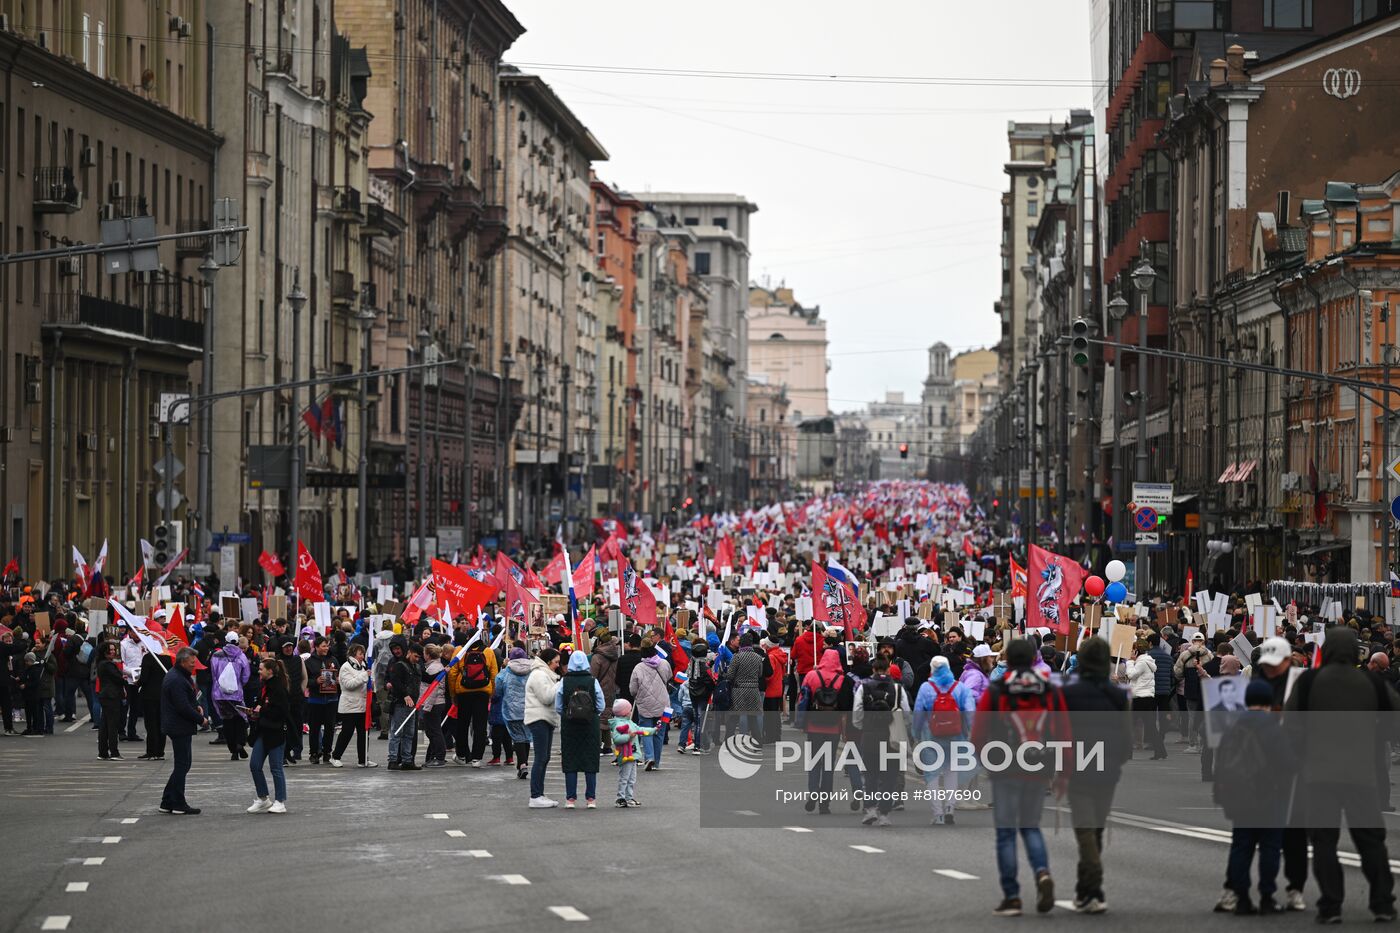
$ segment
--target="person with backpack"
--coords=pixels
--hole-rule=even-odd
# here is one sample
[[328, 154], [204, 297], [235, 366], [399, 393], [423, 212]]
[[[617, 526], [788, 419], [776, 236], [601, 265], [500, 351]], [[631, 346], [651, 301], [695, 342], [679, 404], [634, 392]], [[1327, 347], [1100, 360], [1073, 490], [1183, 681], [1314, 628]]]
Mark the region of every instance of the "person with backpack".
[[588, 809], [596, 809], [596, 787], [600, 753], [596, 739], [600, 731], [599, 720], [605, 706], [601, 686], [591, 672], [589, 658], [583, 651], [574, 651], [569, 657], [567, 670], [558, 684], [554, 704], [555, 712], [560, 718], [560, 759], [565, 781], [565, 810], [576, 807], [578, 776], [581, 771], [585, 776], [585, 802]]
[[499, 672], [495, 654], [479, 638], [457, 651], [461, 658], [451, 665], [448, 677], [448, 686], [457, 710], [454, 762], [480, 769], [489, 739], [488, 730], [489, 707], [495, 680]]
[[903, 741], [895, 712], [908, 712], [909, 706], [902, 686], [892, 677], [889, 659], [878, 655], [872, 662], [872, 675], [856, 683], [853, 696], [852, 724], [861, 736], [859, 748], [864, 768], [864, 790], [875, 799], [865, 804], [862, 824], [884, 828], [892, 825], [889, 815], [894, 805], [894, 793], [897, 783], [898, 769], [886, 759], [884, 751]]
[[[1272, 711], [1273, 691], [1267, 682], [1253, 679], [1245, 689], [1246, 712], [1237, 716], [1223, 736], [1215, 756], [1213, 797], [1232, 824], [1227, 870], [1226, 891], [1234, 897], [1223, 897], [1214, 910], [1244, 915], [1280, 913], [1284, 908], [1275, 901], [1284, 830], [1297, 762], [1279, 719]], [[1250, 868], [1257, 849], [1259, 865], [1259, 903], [1256, 909], [1250, 897]]]
[[937, 755], [932, 747], [924, 749], [919, 762], [930, 797], [932, 815], [930, 825], [950, 825], [955, 822], [953, 792], [958, 787], [958, 776], [949, 765], [954, 742], [966, 741], [971, 732], [976, 701], [969, 686], [955, 679], [948, 657], [940, 655], [930, 661], [930, 678], [920, 686], [914, 702], [913, 732], [918, 742], [927, 742], [941, 749], [941, 755]]
[[235, 761], [246, 758], [247, 720], [240, 708], [245, 704], [244, 689], [251, 675], [251, 667], [247, 656], [240, 646], [240, 637], [237, 632], [229, 631], [225, 637], [225, 644], [212, 654], [210, 665], [212, 678], [214, 703], [224, 724], [224, 737], [231, 759]]
[[763, 698], [763, 726], [761, 740], [767, 743], [777, 742], [781, 737], [781, 713], [785, 689], [785, 679], [789, 661], [787, 651], [770, 636], [764, 636], [760, 643], [760, 648], [767, 655], [770, 672], [764, 681]]
[[1128, 693], [1111, 682], [1112, 663], [1109, 643], [1098, 637], [1089, 637], [1081, 643], [1078, 652], [1077, 676], [1063, 688], [1064, 705], [1073, 714], [1085, 714], [1073, 720], [1075, 740], [1088, 747], [1103, 743], [1103, 768], [1076, 769], [1069, 776], [1068, 795], [1079, 858], [1074, 908], [1093, 915], [1108, 909], [1103, 886], [1102, 850], [1104, 833], [1116, 785], [1120, 781], [1122, 765], [1132, 757], [1132, 724], [1129, 715]]
[[[1070, 740], [1063, 696], [1037, 665], [1039, 658], [1035, 645], [1027, 639], [1013, 639], [1006, 647], [1007, 672], [1003, 678], [995, 679], [977, 707], [971, 740], [979, 750], [994, 742], [1016, 749], [1027, 743]], [[1054, 757], [1048, 756], [1024, 770], [1018, 760], [992, 777], [994, 823], [996, 827], [996, 852], [1003, 899], [993, 911], [997, 916], [1020, 916], [1022, 908], [1017, 870], [1016, 840], [1019, 834], [1035, 877], [1037, 911], [1044, 914], [1054, 908], [1054, 886], [1040, 822], [1047, 787], [1053, 776]]]
[[823, 815], [829, 815], [837, 748], [843, 732], [842, 718], [835, 713], [852, 711], [855, 691], [850, 678], [845, 675], [839, 652], [828, 648], [804, 679], [800, 693], [797, 726], [804, 731], [816, 761], [808, 773], [808, 796], [803, 808], [808, 812], [816, 810]]
[[[1312, 846], [1313, 871], [1320, 890], [1317, 919], [1321, 923], [1339, 923], [1344, 896], [1343, 875], [1337, 853], [1341, 821], [1344, 816], [1370, 889], [1369, 907], [1376, 922], [1396, 920], [1392, 870], [1389, 863], [1381, 801], [1379, 758], [1390, 735], [1391, 717], [1378, 715], [1363, 717], [1355, 713], [1387, 714], [1400, 708], [1400, 698], [1375, 674], [1359, 666], [1359, 641], [1356, 631], [1344, 626], [1328, 627], [1321, 651], [1321, 665], [1298, 676], [1285, 704], [1285, 724], [1302, 763], [1296, 795], [1305, 801], [1305, 821]], [[1338, 711], [1354, 713], [1345, 719], [1350, 728], [1337, 728]], [[1309, 712], [1333, 713], [1323, 717], [1294, 717], [1287, 714]]]
[[558, 806], [557, 801], [544, 796], [544, 780], [551, 754], [554, 733], [560, 722], [560, 716], [555, 710], [555, 698], [560, 677], [557, 672], [560, 658], [557, 648], [547, 647], [540, 650], [532, 662], [529, 675], [525, 684], [523, 722], [529, 732], [534, 758], [529, 771], [530, 789], [529, 808], [550, 808]]
[[715, 681], [709, 667], [707, 643], [697, 639], [691, 647], [691, 659], [687, 673], [686, 688], [690, 706], [683, 706], [681, 722], [678, 734], [678, 751], [699, 755], [707, 754], [708, 743], [704, 733], [704, 727], [709, 705], [715, 686]]
[[508, 760], [513, 757], [517, 772], [517, 778], [522, 780], [528, 777], [530, 745], [530, 734], [524, 723], [527, 681], [532, 669], [532, 662], [525, 648], [516, 646], [508, 650], [506, 663], [495, 680], [493, 696], [499, 698], [500, 714], [514, 754], [508, 754]]

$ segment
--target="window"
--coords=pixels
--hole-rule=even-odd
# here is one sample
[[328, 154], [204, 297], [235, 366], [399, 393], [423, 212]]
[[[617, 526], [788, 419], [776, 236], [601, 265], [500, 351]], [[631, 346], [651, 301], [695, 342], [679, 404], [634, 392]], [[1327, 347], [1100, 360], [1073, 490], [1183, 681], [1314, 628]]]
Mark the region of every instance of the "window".
[[1264, 28], [1281, 29], [1303, 29], [1312, 27], [1312, 0], [1264, 0]]
[[1027, 216], [1034, 217], [1038, 215], [1038, 201], [1034, 200], [1029, 200], [1027, 203]]
[[695, 255], [695, 273], [699, 275], [709, 275], [711, 271], [711, 255], [707, 252], [697, 252]]
[[105, 25], [104, 21], [99, 20], [96, 27], [97, 45], [96, 74], [99, 78], [106, 78], [106, 64]]
[[16, 168], [18, 174], [22, 177], [25, 171], [26, 151], [26, 119], [25, 108], [19, 107], [17, 113]]
[[84, 67], [90, 69], [90, 14], [84, 13], [81, 18], [81, 62]]
[[715, 217], [713, 220], [713, 225], [721, 229], [728, 229], [728, 219], [725, 217]]
[[1228, 0], [1177, 0], [1173, 3], [1169, 0], [1157, 0], [1157, 30], [1223, 29], [1227, 28]]
[[1147, 119], [1161, 119], [1166, 117], [1169, 100], [1171, 96], [1171, 66], [1169, 62], [1147, 64], [1142, 87], [1142, 118]]
[[699, 226], [699, 217], [685, 217], [683, 221], [685, 226]]
[[1400, 3], [1395, 0], [1354, 0], [1354, 22], [1358, 23], [1400, 10]]

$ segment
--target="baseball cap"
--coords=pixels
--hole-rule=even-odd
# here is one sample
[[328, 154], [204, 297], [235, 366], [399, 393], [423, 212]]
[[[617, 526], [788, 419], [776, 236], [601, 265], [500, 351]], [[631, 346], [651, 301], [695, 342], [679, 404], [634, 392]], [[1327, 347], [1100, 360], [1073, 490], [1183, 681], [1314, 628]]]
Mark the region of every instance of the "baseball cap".
[[1202, 633], [1198, 631], [1192, 637], [1192, 642], [1198, 642], [1196, 641], [1205, 642], [1205, 637]]
[[995, 654], [987, 644], [979, 644], [972, 650], [972, 658], [992, 657]]
[[1275, 636], [1265, 640], [1260, 647], [1258, 659], [1258, 663], [1262, 665], [1277, 665], [1290, 657], [1292, 652], [1288, 643], [1283, 637]]
[[225, 639], [226, 643], [235, 644], [239, 641], [239, 635], [235, 632], [231, 631], [226, 634]]

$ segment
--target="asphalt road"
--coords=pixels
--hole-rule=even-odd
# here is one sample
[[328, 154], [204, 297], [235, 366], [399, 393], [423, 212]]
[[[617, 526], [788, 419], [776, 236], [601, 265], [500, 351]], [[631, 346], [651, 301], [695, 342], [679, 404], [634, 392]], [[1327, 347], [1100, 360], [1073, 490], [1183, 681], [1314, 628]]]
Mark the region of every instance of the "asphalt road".
[[[999, 897], [989, 813], [958, 813], [958, 827], [929, 827], [922, 812], [896, 813], [894, 829], [862, 828], [849, 810], [829, 816], [798, 814], [789, 829], [698, 829], [698, 762], [668, 749], [665, 769], [638, 775], [639, 810], [613, 809], [614, 770], [604, 763], [597, 811], [528, 810], [526, 786], [504, 768], [449, 768], [415, 773], [299, 766], [289, 770], [289, 814], [247, 816], [253, 794], [248, 768], [197, 737], [188, 797], [204, 814], [177, 818], [155, 810], [170, 764], [134, 761], [144, 745], [123, 746], [131, 761], [98, 762], [95, 735], [86, 725], [53, 737], [0, 739], [0, 837], [6, 852], [0, 930], [147, 931], [173, 930], [238, 931], [274, 923], [277, 929], [487, 930], [509, 922], [534, 931], [577, 921], [621, 931], [800, 930], [807, 933], [948, 923], [955, 929], [988, 929], [1009, 923], [1131, 925], [1134, 929], [1176, 931], [1186, 922], [1202, 930], [1263, 923], [1302, 929], [1312, 914], [1244, 921], [1210, 912], [1222, 883], [1228, 838], [1220, 814], [1201, 808], [1198, 758], [1176, 753], [1164, 762], [1133, 762], [1125, 773], [1135, 800], [1153, 799], [1155, 807], [1114, 815], [1106, 852], [1109, 920], [1079, 916], [1062, 907], [1045, 916], [1003, 920], [989, 914]], [[1058, 832], [1049, 814], [1045, 825], [1060, 899], [1072, 898], [1075, 848], [1066, 816]], [[1347, 922], [1369, 922], [1359, 870], [1349, 868]], [[562, 774], [550, 774], [548, 793], [562, 801]], [[385, 743], [371, 741], [371, 757], [384, 763]]]

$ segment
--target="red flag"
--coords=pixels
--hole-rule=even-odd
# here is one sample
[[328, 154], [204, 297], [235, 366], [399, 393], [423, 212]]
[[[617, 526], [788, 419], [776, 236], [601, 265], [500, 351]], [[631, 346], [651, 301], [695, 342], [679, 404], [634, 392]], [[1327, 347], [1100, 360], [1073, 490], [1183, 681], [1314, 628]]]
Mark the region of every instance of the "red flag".
[[882, 541], [889, 542], [889, 537], [888, 528], [886, 523], [882, 521], [876, 521], [873, 525], [874, 534], [877, 539]]
[[478, 609], [497, 594], [496, 589], [489, 584], [474, 579], [463, 570], [447, 562], [433, 559], [431, 565], [436, 590], [439, 603], [445, 604], [453, 617], [464, 616], [470, 619], [475, 618]]
[[259, 565], [271, 576], [275, 578], [285, 574], [285, 569], [277, 556], [264, 549], [258, 560]]
[[1026, 569], [1017, 564], [1013, 556], [1010, 559], [1011, 579], [1011, 596], [1014, 598], [1018, 596], [1023, 597], [1027, 596], [1027, 573]]
[[309, 433], [314, 437], [318, 439], [322, 438], [322, 422], [320, 410], [314, 402], [302, 413], [302, 418], [308, 428]]
[[964, 534], [962, 548], [964, 553], [967, 557], [975, 560], [979, 557], [979, 553], [973, 546], [970, 536]]
[[179, 604], [171, 604], [171, 611], [166, 623], [166, 630], [178, 638], [184, 646], [188, 646], [189, 641], [187, 631], [183, 619], [183, 610]]
[[563, 577], [565, 564], [562, 550], [557, 550], [546, 566], [541, 574], [543, 581], [550, 585], [560, 585]]
[[929, 572], [936, 576], [940, 576], [939, 562], [937, 548], [935, 545], [931, 545], [925, 558], [925, 562]]
[[622, 573], [621, 612], [643, 626], [657, 626], [657, 606], [655, 595], [648, 585], [636, 572], [630, 563], [623, 562]]
[[734, 547], [731, 539], [726, 535], [719, 539], [716, 544], [715, 555], [711, 565], [711, 575], [720, 576], [721, 568], [727, 567], [733, 570], [737, 565]]
[[20, 574], [20, 568], [17, 556], [10, 559], [0, 574], [0, 576], [8, 576], [11, 574]]
[[298, 541], [297, 567], [293, 582], [293, 589], [303, 600], [313, 603], [324, 601], [324, 585], [318, 565], [302, 541]]
[[528, 621], [528, 607], [540, 601], [512, 578], [508, 578], [506, 585], [507, 598], [506, 613], [507, 617], [522, 625]]
[[602, 547], [599, 556], [605, 566], [608, 561], [613, 561], [619, 564], [626, 563], [620, 549], [619, 540], [615, 535], [605, 540]]
[[506, 589], [508, 581], [513, 580], [521, 586], [534, 589], [544, 589], [543, 584], [532, 570], [523, 569], [504, 553], [498, 552], [495, 574], [499, 589]]
[[573, 570], [573, 588], [576, 597], [580, 599], [593, 595], [595, 587], [595, 578], [597, 571], [597, 554], [595, 548], [590, 546], [589, 550]]
[[1070, 635], [1069, 606], [1073, 598], [1079, 593], [1088, 574], [1082, 566], [1069, 558], [1030, 544], [1029, 549], [1027, 593], [1027, 628], [1047, 627], [1057, 634]]
[[829, 625], [841, 625], [845, 629], [847, 638], [851, 637], [854, 625], [854, 617], [859, 608], [857, 595], [849, 585], [829, 576], [823, 567], [813, 561], [812, 574], [813, 618]]

